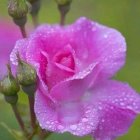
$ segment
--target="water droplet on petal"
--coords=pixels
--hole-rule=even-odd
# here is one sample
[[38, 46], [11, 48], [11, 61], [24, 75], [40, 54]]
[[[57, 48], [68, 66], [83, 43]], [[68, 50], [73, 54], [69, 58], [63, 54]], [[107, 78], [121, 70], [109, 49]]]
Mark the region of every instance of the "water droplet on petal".
[[83, 122], [87, 122], [89, 120], [87, 118], [83, 118], [82, 121]]
[[105, 33], [104, 38], [108, 38], [108, 35], [106, 34]]
[[71, 125], [70, 128], [72, 130], [76, 130], [77, 129], [77, 125]]
[[58, 125], [58, 129], [61, 130], [65, 128], [61, 125]]

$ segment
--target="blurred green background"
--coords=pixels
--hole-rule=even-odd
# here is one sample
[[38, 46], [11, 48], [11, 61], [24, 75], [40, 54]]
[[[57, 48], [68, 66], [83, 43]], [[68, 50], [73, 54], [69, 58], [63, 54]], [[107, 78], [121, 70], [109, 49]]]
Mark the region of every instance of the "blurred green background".
[[[67, 16], [67, 23], [71, 23], [81, 16], [85, 16], [97, 21], [108, 26], [118, 29], [121, 33], [125, 36], [128, 48], [127, 55], [126, 64], [122, 70], [114, 77], [119, 80], [128, 82], [129, 84], [139, 92], [140, 92], [140, 0], [73, 0], [72, 6], [70, 11]], [[55, 4], [54, 0], [44, 0], [42, 6], [42, 8], [40, 12], [40, 16], [39, 18], [41, 23], [57, 23], [59, 20], [59, 15], [56, 4]], [[11, 110], [10, 106], [6, 104], [3, 100], [1, 96], [0, 97], [0, 122], [5, 122], [9, 127], [14, 129], [18, 129], [18, 125]], [[140, 117], [137, 117], [137, 118], [127, 134], [117, 139], [118, 140], [140, 140]], [[80, 138], [71, 135], [66, 133], [67, 134], [52, 134], [48, 140], [88, 140], [92, 139], [90, 137]], [[0, 140], [14, 140], [14, 137], [10, 135], [10, 133], [4, 128], [0, 125]], [[7, 5], [6, 0], [0, 0], [0, 17], [5, 17], [11, 20], [7, 13], [7, 8], [6, 10]], [[21, 102], [24, 102], [27, 98], [23, 97], [20, 98]], [[29, 23], [31, 20], [29, 15], [29, 17]]]

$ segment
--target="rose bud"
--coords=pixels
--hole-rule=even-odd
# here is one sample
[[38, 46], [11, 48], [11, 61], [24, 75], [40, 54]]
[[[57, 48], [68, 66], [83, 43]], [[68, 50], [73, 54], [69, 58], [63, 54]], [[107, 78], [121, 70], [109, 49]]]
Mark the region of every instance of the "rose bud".
[[34, 68], [30, 65], [24, 61], [20, 60], [19, 61], [18, 70], [17, 77], [20, 84], [26, 86], [36, 83], [36, 73]]
[[8, 103], [13, 105], [17, 103], [18, 99], [18, 95], [16, 94], [13, 96], [5, 96], [5, 101]]
[[17, 78], [19, 82], [22, 86], [23, 91], [25, 91], [27, 93], [33, 93], [35, 92], [36, 82], [37, 77], [35, 69], [29, 64], [22, 60], [18, 57], [18, 63], [17, 74]]
[[0, 92], [4, 95], [6, 102], [10, 103], [11, 104], [16, 104], [18, 99], [18, 97], [17, 93], [19, 92], [20, 88], [20, 87], [17, 81], [12, 74], [10, 66], [8, 64], [8, 75], [1, 80], [0, 85]]
[[6, 96], [13, 96], [17, 94], [17, 93], [20, 89], [19, 85], [17, 81], [12, 74], [10, 66], [8, 66], [8, 75], [7, 76], [3, 78], [4, 79], [0, 81], [0, 92], [4, 94]]
[[37, 15], [40, 9], [41, 4], [41, 0], [28, 0], [32, 6], [31, 11], [30, 10], [31, 15]]
[[54, 0], [56, 1], [58, 5], [62, 5], [69, 4], [73, 1], [71, 0]]
[[12, 17], [16, 25], [17, 24], [18, 26], [22, 26], [25, 25], [27, 18], [26, 20], [26, 16], [29, 10], [27, 2], [24, 0], [9, 0], [8, 7], [8, 12], [11, 17]]
[[40, 10], [41, 4], [41, 0], [28, 0], [29, 4], [30, 4], [31, 8], [30, 12], [34, 26], [35, 27], [37, 27], [39, 23], [38, 20], [38, 14]]
[[55, 0], [58, 6], [58, 10], [60, 11], [61, 20], [60, 21], [60, 25], [64, 25], [65, 19], [66, 14], [68, 13], [70, 9], [70, 5], [72, 1], [73, 0]]

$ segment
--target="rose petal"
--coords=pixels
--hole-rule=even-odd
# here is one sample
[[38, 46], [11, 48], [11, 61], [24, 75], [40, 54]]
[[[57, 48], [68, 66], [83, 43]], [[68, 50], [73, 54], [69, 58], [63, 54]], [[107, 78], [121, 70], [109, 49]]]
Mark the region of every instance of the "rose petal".
[[13, 64], [16, 65], [18, 64], [17, 59], [17, 55], [19, 52], [21, 59], [22, 59], [26, 61], [26, 52], [28, 44], [28, 40], [26, 39], [22, 39], [17, 41], [15, 46], [12, 51], [10, 55], [10, 59]]
[[[94, 69], [97, 64], [98, 63], [93, 63], [95, 64], [90, 65], [86, 70], [74, 76], [59, 84], [48, 94], [45, 93], [40, 90], [36, 93], [35, 110], [37, 117], [38, 120], [41, 127], [47, 130], [55, 131], [59, 132], [63, 132], [67, 131], [72, 133], [72, 134], [81, 136], [90, 133], [91, 131], [93, 132], [96, 127], [97, 121], [98, 123], [98, 118], [97, 114], [96, 109], [93, 108], [93, 106], [86, 103], [82, 100], [82, 96], [85, 89], [81, 89], [87, 87], [85, 84], [89, 84], [93, 78], [92, 76], [94, 72]], [[48, 100], [48, 96], [50, 97], [49, 102]], [[80, 88], [80, 93], [79, 91]]]
[[[14, 46], [17, 39], [21, 38], [21, 36], [20, 32], [16, 26], [12, 23], [3, 19], [0, 19], [0, 79], [2, 79], [7, 73], [7, 69], [6, 65], [8, 64], [10, 59], [9, 60], [10, 54]], [[12, 68], [12, 72], [15, 72], [14, 68], [13, 70]], [[13, 32], [14, 29], [14, 34]]]
[[140, 113], [140, 98], [139, 94], [138, 94], [126, 83], [119, 82], [114, 80], [106, 80], [105, 82], [101, 82], [92, 89], [93, 95], [92, 95], [94, 100], [95, 99], [99, 98], [99, 100], [110, 103], [114, 105], [119, 107], [119, 108], [131, 110], [136, 113]]
[[97, 64], [96, 62], [90, 65], [84, 70], [65, 80], [61, 82], [52, 88], [50, 92], [50, 96], [57, 101], [60, 102], [64, 101], [77, 100], [83, 96], [90, 85], [95, 80], [96, 76], [97, 72], [96, 74], [96, 68]]
[[39, 91], [37, 91], [35, 101], [35, 112], [41, 128], [52, 131], [61, 132], [59, 133], [66, 132], [70, 132], [75, 135], [82, 136], [88, 134], [95, 129], [98, 121], [97, 111], [92, 106], [84, 104], [81, 102], [68, 102], [64, 104], [58, 104], [54, 102], [46, 96]]
[[112, 140], [118, 136], [122, 135], [127, 132], [130, 126], [138, 113], [140, 113], [140, 96], [127, 84], [125, 84], [120, 82], [109, 80], [108, 81], [100, 82], [100, 84], [95, 86], [92, 90], [93, 95], [89, 97], [88, 103], [92, 102], [97, 105], [95, 106], [98, 108], [98, 112], [100, 115], [99, 123], [97, 128], [93, 135], [97, 140]]
[[[43, 82], [44, 81], [47, 85], [50, 90], [53, 86], [54, 86], [58, 84], [59, 82], [63, 81], [68, 78], [74, 75], [74, 70], [70, 70], [72, 69], [67, 67], [59, 63], [56, 63], [55, 60], [51, 61], [49, 56], [48, 53], [47, 53], [43, 51], [42, 54], [43, 55], [40, 55], [39, 71], [38, 74], [42, 75]], [[70, 53], [72, 58], [73, 57], [74, 57], [73, 54], [72, 55], [70, 51], [71, 51], [73, 50], [68, 50], [67, 48], [67, 52]], [[74, 61], [73, 59], [75, 58], [73, 58], [71, 59]], [[62, 52], [63, 54], [63, 51]]]
[[71, 45], [75, 52], [77, 60], [76, 62], [76, 66], [79, 71], [83, 70], [84, 69], [89, 65], [95, 61], [97, 61], [101, 64], [99, 65], [100, 73], [100, 77], [111, 77], [124, 65], [125, 59], [126, 47], [125, 40], [123, 37], [117, 30], [104, 26], [92, 21], [85, 18], [80, 18], [73, 24], [63, 27], [62, 27], [58, 25], [43, 25], [37, 28], [37, 30], [29, 37], [30, 42], [28, 45], [27, 55], [26, 56], [29, 61], [30, 62], [35, 61], [39, 61], [39, 56], [41, 51], [47, 52], [49, 55], [51, 60], [54, 55], [59, 51], [57, 50], [63, 50], [67, 45]]
[[124, 37], [116, 30], [108, 27], [106, 26], [104, 26], [92, 21], [85, 18], [80, 18], [74, 23], [76, 24], [71, 25], [69, 29], [70, 35], [73, 30], [73, 37], [72, 37], [74, 44], [72, 42], [71, 44], [73, 47], [77, 56], [82, 63], [82, 65], [85, 64], [85, 65], [90, 63], [94, 60], [100, 62], [99, 69], [101, 69], [101, 77], [111, 77], [124, 65], [125, 61], [126, 45]]
[[113, 104], [108, 104], [108, 106], [106, 103], [102, 104], [102, 111], [100, 111], [101, 115], [98, 126], [93, 135], [94, 136], [96, 140], [113, 140], [117, 137], [122, 135], [128, 132], [129, 127], [131, 126], [136, 116], [136, 115], [133, 111], [126, 109], [121, 109], [117, 107], [112, 105]]
[[[39, 56], [41, 51], [47, 52], [49, 55], [50, 59], [52, 59], [52, 58], [56, 53], [62, 49], [63, 50], [69, 43], [69, 39], [65, 33], [65, 28], [62, 28], [58, 25], [52, 25], [52, 26], [45, 24], [47, 25], [43, 25], [37, 28], [35, 32], [30, 36], [30, 39], [29, 48], [27, 52], [27, 59], [30, 61], [37, 61], [39, 60]], [[34, 52], [34, 54], [31, 53]]]

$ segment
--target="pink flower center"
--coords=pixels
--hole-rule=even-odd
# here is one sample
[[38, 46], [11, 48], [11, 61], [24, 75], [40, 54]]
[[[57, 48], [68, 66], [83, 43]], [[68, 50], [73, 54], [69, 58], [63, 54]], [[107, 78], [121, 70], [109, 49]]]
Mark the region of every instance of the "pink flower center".
[[68, 50], [62, 50], [58, 52], [53, 56], [54, 57], [49, 56], [46, 52], [42, 51], [40, 61], [41, 66], [40, 67], [40, 71], [42, 79], [48, 87], [48, 89], [50, 89], [58, 83], [72, 76], [73, 74], [74, 76], [75, 70], [75, 64], [73, 54]]
[[71, 53], [69, 52], [58, 52], [54, 57], [54, 61], [56, 65], [60, 68], [70, 72], [70, 71], [73, 72], [74, 72], [75, 66], [74, 59]]

